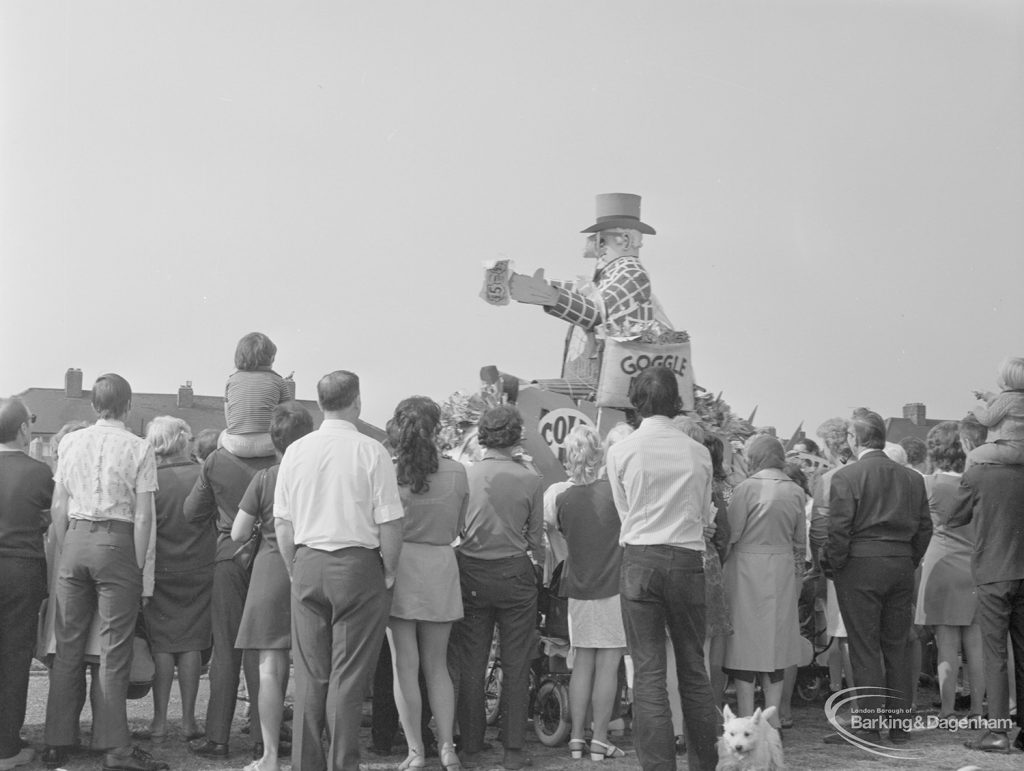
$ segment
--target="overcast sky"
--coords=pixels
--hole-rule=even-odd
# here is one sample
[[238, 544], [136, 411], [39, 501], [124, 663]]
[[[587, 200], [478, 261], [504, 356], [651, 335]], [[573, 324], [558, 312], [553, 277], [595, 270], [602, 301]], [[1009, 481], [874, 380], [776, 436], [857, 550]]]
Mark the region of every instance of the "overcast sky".
[[565, 326], [531, 306], [491, 307], [479, 299], [483, 261], [507, 255], [523, 270], [567, 279], [587, 271], [580, 230], [593, 222], [595, 193], [622, 191], [643, 195], [643, 219], [657, 229], [641, 251], [657, 294], [676, 327], [691, 332], [696, 381], [785, 435], [862, 405], [896, 416], [905, 402], [926, 402], [930, 417], [960, 417], [971, 404], [971, 389], [994, 387], [996, 365], [1006, 354], [1024, 354], [1024, 5], [1007, 0], [663, 2], [266, 2], [210, 0], [162, 2], [2, 1], [0, 8], [0, 266], [6, 306], [0, 331], [0, 394], [62, 384], [67, 367], [83, 368], [86, 385], [105, 370], [123, 373], [137, 391], [170, 392], [189, 379], [198, 394], [221, 394], [239, 336], [260, 329], [278, 343], [278, 372], [295, 372], [300, 398], [314, 398], [318, 376], [341, 367], [362, 375], [365, 419], [382, 425], [399, 398], [420, 392], [441, 400], [456, 389], [475, 389], [479, 367], [488, 363], [525, 378], [558, 376]]

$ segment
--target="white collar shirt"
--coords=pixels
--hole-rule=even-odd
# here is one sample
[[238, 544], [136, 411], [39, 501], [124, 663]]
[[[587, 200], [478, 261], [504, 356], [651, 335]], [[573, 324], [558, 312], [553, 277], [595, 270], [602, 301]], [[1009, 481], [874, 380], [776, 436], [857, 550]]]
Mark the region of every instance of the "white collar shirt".
[[710, 455], [706, 448], [675, 427], [671, 419], [663, 416], [652, 416], [644, 419], [637, 430], [611, 447], [607, 457], [607, 473], [621, 521], [620, 545], [672, 545], [702, 551], [706, 548], [702, 529], [714, 518], [711, 500], [712, 470]]
[[67, 434], [59, 445], [55, 481], [66, 488], [70, 496], [68, 518], [98, 521], [110, 520], [134, 522], [137, 495], [158, 490], [155, 456], [152, 446], [145, 440], [129, 432], [121, 421], [100, 419], [92, 426]]
[[332, 551], [352, 547], [376, 548], [380, 546], [379, 525], [402, 518], [404, 514], [392, 460], [381, 443], [360, 433], [352, 422], [341, 420], [324, 420], [319, 429], [297, 440], [287, 448], [279, 469], [274, 502], [274, 516], [292, 523], [295, 544], [323, 551]]

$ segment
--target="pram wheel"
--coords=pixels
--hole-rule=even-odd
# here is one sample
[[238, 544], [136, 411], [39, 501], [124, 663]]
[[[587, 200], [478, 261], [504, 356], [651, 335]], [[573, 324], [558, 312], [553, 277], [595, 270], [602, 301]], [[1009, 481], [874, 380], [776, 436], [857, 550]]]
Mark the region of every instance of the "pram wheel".
[[558, 746], [565, 743], [570, 733], [569, 695], [567, 686], [554, 680], [546, 680], [540, 685], [535, 698], [533, 720], [535, 732], [540, 742], [546, 746]]

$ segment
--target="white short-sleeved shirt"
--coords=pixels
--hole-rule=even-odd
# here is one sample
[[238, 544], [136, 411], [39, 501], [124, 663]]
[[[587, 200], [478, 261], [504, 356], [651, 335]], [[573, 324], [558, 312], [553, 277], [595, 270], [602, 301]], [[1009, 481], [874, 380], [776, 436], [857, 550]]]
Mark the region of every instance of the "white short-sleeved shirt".
[[404, 514], [392, 460], [381, 443], [358, 432], [356, 426], [347, 420], [324, 420], [318, 430], [295, 441], [286, 451], [278, 473], [274, 504], [274, 516], [292, 523], [295, 543], [326, 552], [351, 547], [376, 548], [380, 547], [379, 524], [402, 518]]
[[99, 419], [93, 426], [67, 434], [60, 443], [55, 481], [63, 485], [70, 495], [68, 515], [71, 519], [134, 521], [137, 495], [143, 493], [154, 492], [158, 489], [155, 456], [152, 446], [145, 440], [129, 432], [121, 421]]

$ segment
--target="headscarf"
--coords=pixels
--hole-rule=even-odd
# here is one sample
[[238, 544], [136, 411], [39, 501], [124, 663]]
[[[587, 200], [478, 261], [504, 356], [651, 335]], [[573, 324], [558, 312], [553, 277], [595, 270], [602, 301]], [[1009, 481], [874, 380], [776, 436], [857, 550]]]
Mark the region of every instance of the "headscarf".
[[785, 451], [781, 442], [776, 438], [766, 434], [760, 434], [752, 437], [747, 443], [745, 451], [751, 475], [768, 468], [783, 470], [785, 466]]

